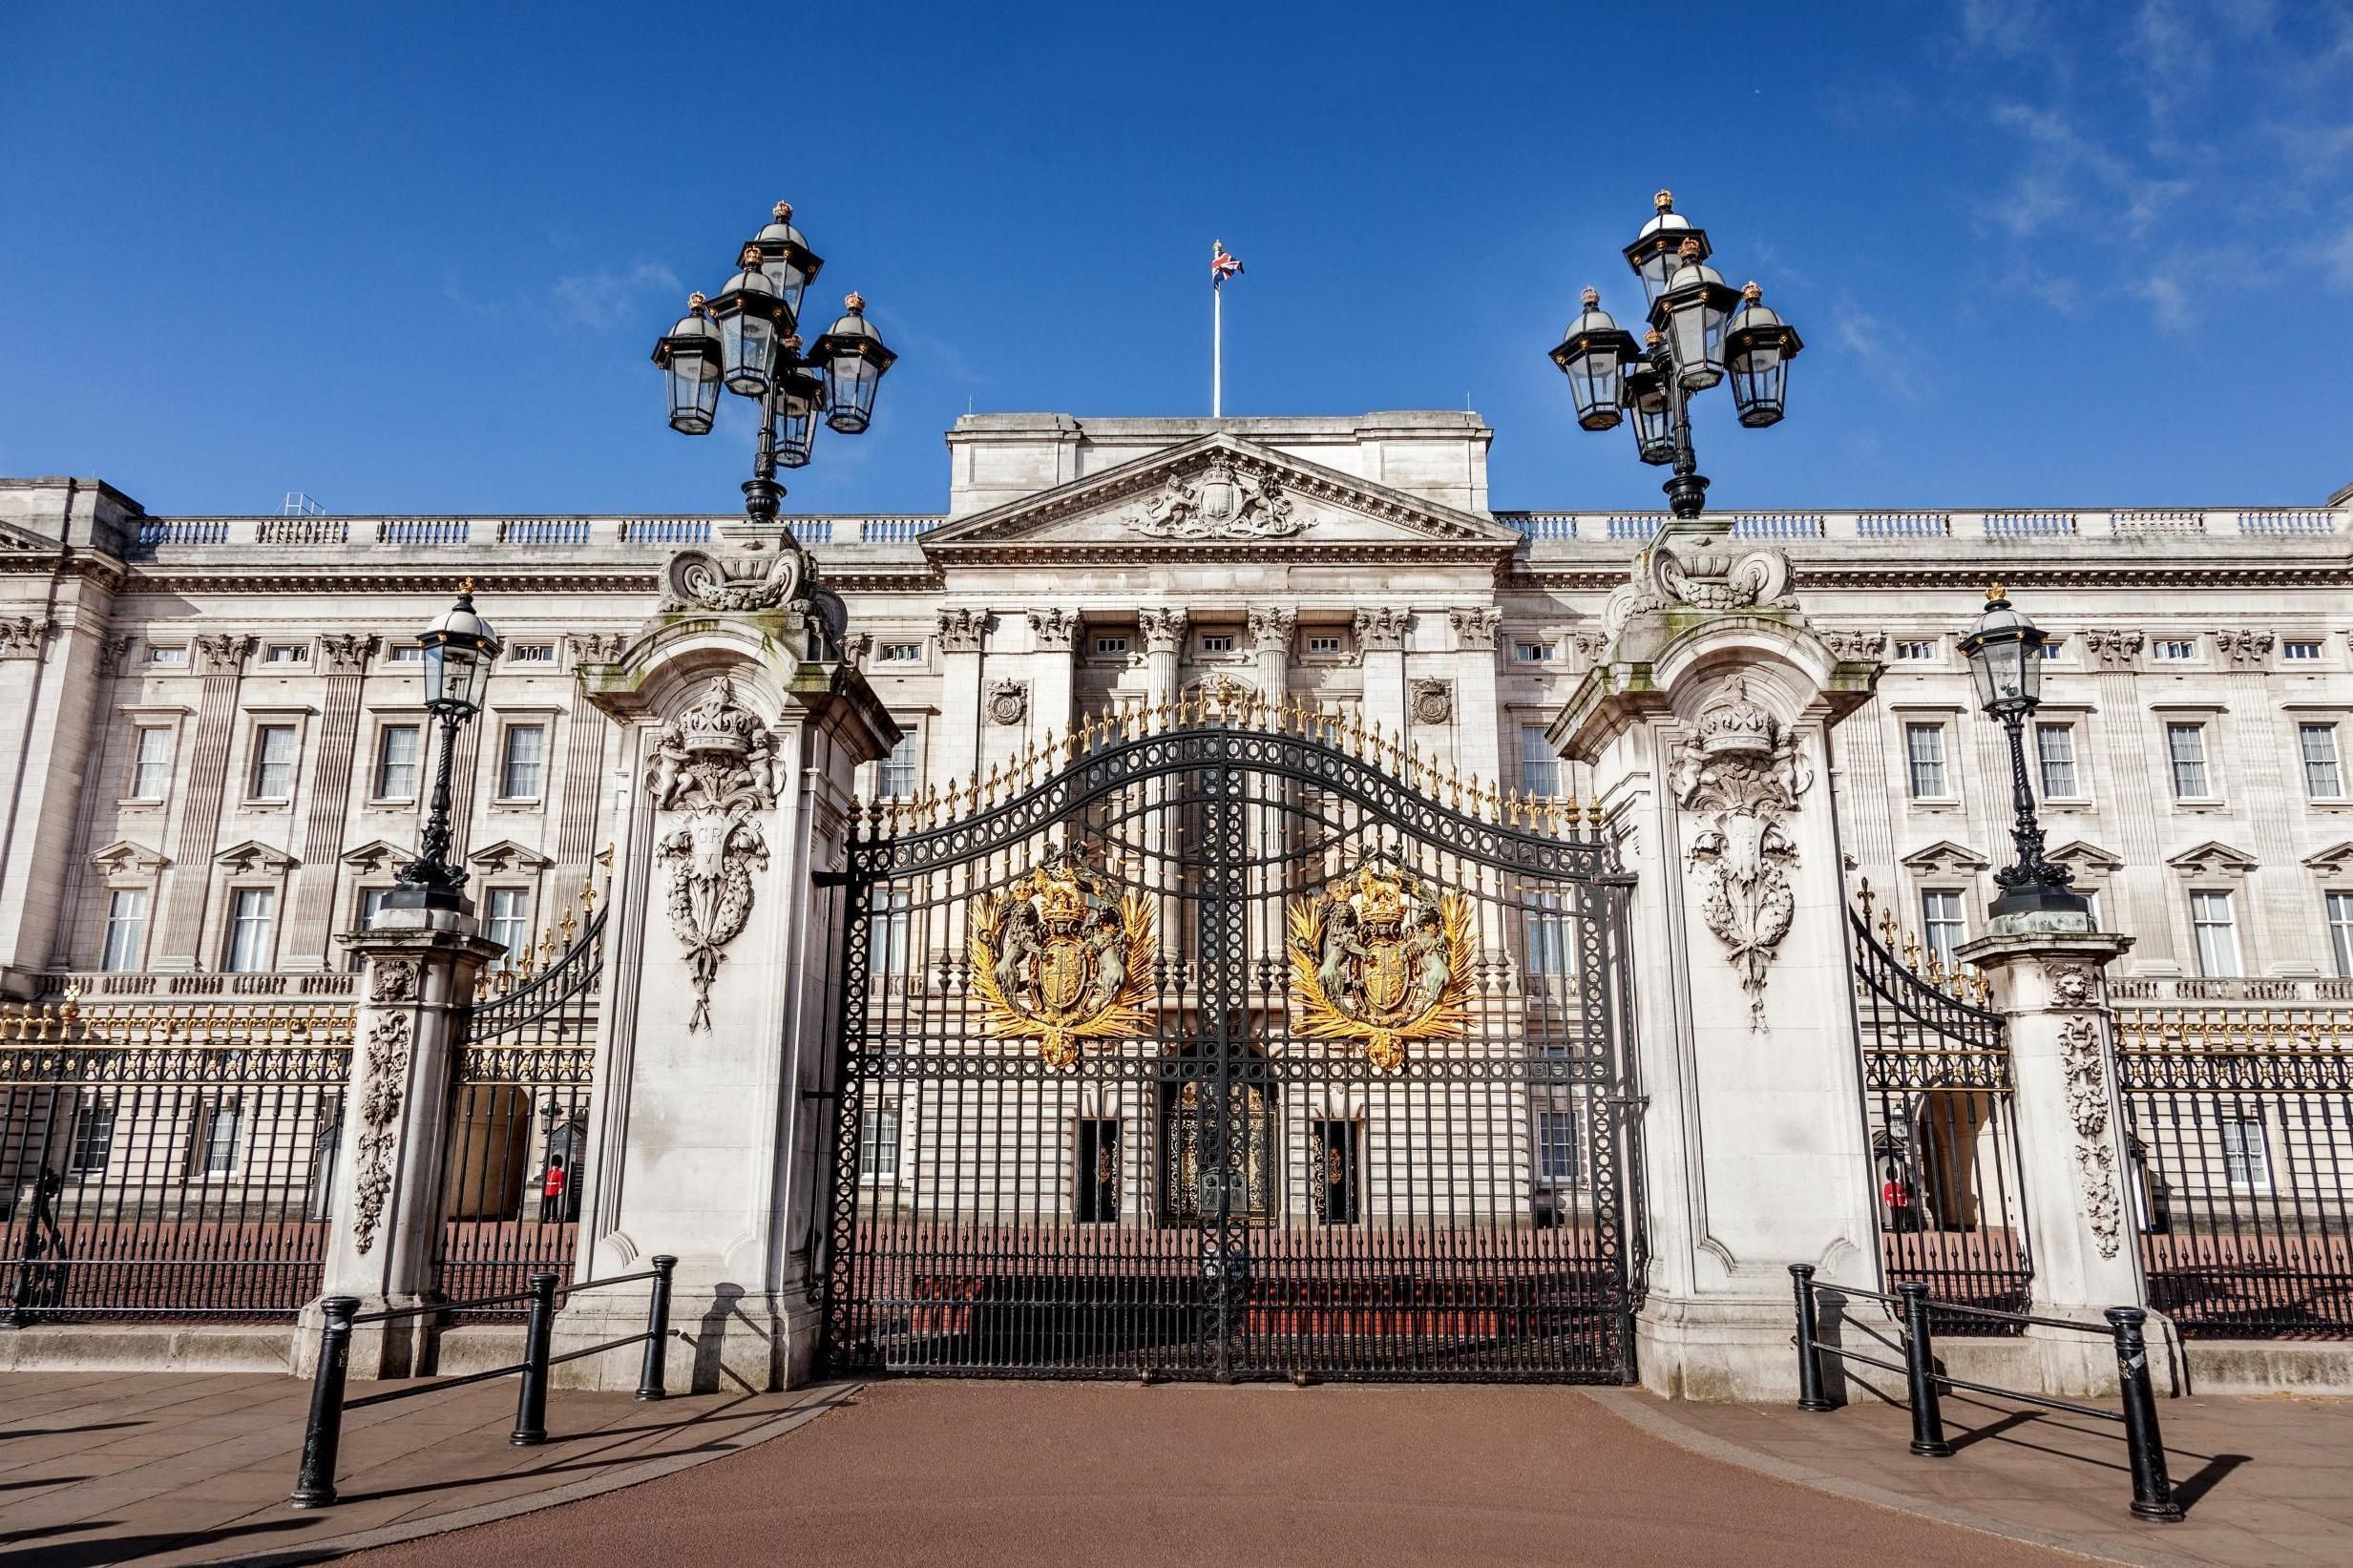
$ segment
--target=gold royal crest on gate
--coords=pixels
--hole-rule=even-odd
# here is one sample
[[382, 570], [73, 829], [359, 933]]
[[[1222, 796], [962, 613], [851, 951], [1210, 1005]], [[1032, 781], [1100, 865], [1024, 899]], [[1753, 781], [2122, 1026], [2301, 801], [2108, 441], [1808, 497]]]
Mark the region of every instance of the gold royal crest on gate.
[[969, 949], [974, 986], [982, 1002], [987, 1029], [998, 1037], [1040, 1040], [1040, 1056], [1052, 1068], [1067, 1068], [1077, 1061], [1080, 1040], [1123, 1038], [1137, 1033], [1154, 991], [1155, 934], [1152, 911], [1145, 894], [1132, 892], [1117, 899], [1103, 890], [1099, 879], [1059, 849], [1002, 892], [975, 899]]
[[1468, 1022], [1474, 955], [1470, 902], [1459, 891], [1434, 896], [1418, 876], [1386, 853], [1376, 851], [1325, 892], [1292, 900], [1289, 913], [1292, 991], [1303, 1016], [1300, 1031], [1305, 1037], [1360, 1043], [1370, 1063], [1384, 1073], [1401, 1067], [1408, 1043], [1461, 1037]]

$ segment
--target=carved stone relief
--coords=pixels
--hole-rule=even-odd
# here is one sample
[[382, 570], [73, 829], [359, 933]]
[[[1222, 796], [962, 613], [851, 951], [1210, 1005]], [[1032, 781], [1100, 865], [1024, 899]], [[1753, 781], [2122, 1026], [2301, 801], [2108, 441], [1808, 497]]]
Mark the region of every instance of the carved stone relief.
[[2230, 666], [2236, 668], [2258, 668], [2263, 665], [2276, 643], [2276, 636], [2268, 631], [2242, 629], [2234, 631], [2217, 630], [2212, 634], [2219, 657]]
[[1379, 607], [1357, 610], [1354, 621], [1354, 631], [1357, 647], [1364, 652], [1401, 652], [1412, 617], [1411, 611], [1397, 607]]
[[1471, 606], [1449, 609], [1448, 616], [1455, 634], [1457, 648], [1465, 650], [1494, 650], [1502, 617], [1501, 609], [1494, 606]]
[[194, 639], [198, 675], [209, 676], [238, 675], [242, 671], [244, 660], [256, 645], [257, 639], [250, 635], [229, 634], [198, 635]]
[[1145, 639], [1147, 654], [1174, 654], [1181, 650], [1189, 619], [1189, 613], [1183, 609], [1145, 607], [1138, 611], [1138, 626]]
[[2079, 964], [2051, 963], [2043, 965], [2053, 1005], [2063, 1007], [2090, 1007], [2099, 1005], [2099, 981], [2094, 972]]
[[1879, 659], [1883, 653], [1888, 639], [1883, 632], [1852, 632], [1831, 631], [1822, 634], [1823, 639], [1837, 657], [1843, 660], [1858, 660]]
[[2069, 1116], [2077, 1135], [2075, 1153], [2086, 1214], [2101, 1257], [2113, 1259], [2121, 1247], [2121, 1211], [2112, 1141], [2109, 1137], [2110, 1097], [2104, 1063], [2103, 1025], [2097, 1016], [2071, 1017], [2061, 1026], [2060, 1037]]
[[99, 669], [100, 676], [118, 676], [122, 674], [125, 662], [135, 640], [130, 635], [116, 635], [103, 638], [100, 645]]
[[2145, 635], [2137, 631], [2093, 629], [2081, 634], [2084, 648], [2099, 670], [2125, 671], [2132, 669], [2136, 657], [2145, 645]]
[[942, 651], [948, 653], [977, 653], [981, 651], [991, 617], [987, 611], [968, 608], [956, 608], [937, 611], [936, 626]]
[[1296, 610], [1285, 607], [1254, 606], [1248, 611], [1248, 634], [1252, 652], [1287, 654], [1292, 644], [1296, 622]]
[[1193, 480], [1172, 472], [1160, 490], [1147, 500], [1141, 512], [1122, 519], [1127, 529], [1157, 538], [1182, 540], [1290, 538], [1308, 527], [1308, 518], [1296, 514], [1273, 470], [1234, 463], [1221, 455], [1213, 457]]
[[611, 663], [619, 661], [626, 650], [628, 638], [620, 633], [569, 634], [565, 639], [568, 650], [577, 663]]
[[21, 616], [11, 618], [0, 618], [0, 659], [34, 659], [38, 657], [56, 629], [53, 622], [46, 619], [36, 621], [30, 617]]
[[1418, 724], [1439, 725], [1448, 723], [1453, 716], [1453, 687], [1450, 681], [1435, 679], [1417, 679], [1411, 684], [1409, 709], [1412, 721]]
[[656, 836], [656, 859], [668, 868], [667, 911], [674, 931], [684, 948], [697, 1001], [687, 1022], [688, 1033], [710, 1029], [709, 993], [725, 948], [746, 927], [752, 905], [751, 870], [767, 866], [768, 848], [752, 814], [770, 809], [787, 780], [776, 739], [755, 715], [738, 703], [730, 679], [716, 678], [700, 700], [662, 727], [645, 775], [656, 809], [683, 818]]
[[1587, 666], [1596, 663], [1606, 657], [1610, 640], [1607, 633], [1599, 631], [1577, 631], [1569, 634], [1570, 644]]
[[1040, 651], [1070, 652], [1082, 624], [1079, 612], [1061, 608], [1029, 609], [1027, 618], [1032, 630], [1035, 647]]
[[870, 632], [851, 632], [844, 635], [841, 640], [844, 660], [854, 667], [863, 668], [871, 656], [874, 638]]
[[327, 674], [334, 675], [359, 675], [365, 672], [367, 662], [377, 645], [377, 638], [365, 634], [328, 634], [320, 639], [321, 659]]
[[1691, 740], [1676, 762], [1672, 782], [1677, 800], [1703, 824], [1689, 851], [1689, 865], [1699, 881], [1703, 919], [1724, 947], [1751, 1006], [1751, 1027], [1757, 1034], [1767, 1033], [1765, 1004], [1767, 970], [1794, 922], [1795, 901], [1788, 871], [1796, 860], [1796, 844], [1779, 826], [1813, 782], [1810, 771], [1796, 753], [1795, 739], [1737, 680], [1699, 712]]
[[405, 1012], [381, 1014], [371, 1025], [361, 1056], [367, 1082], [358, 1106], [362, 1127], [357, 1149], [354, 1240], [358, 1252], [368, 1254], [380, 1229], [392, 1183], [392, 1168], [401, 1111], [405, 1098], [410, 1054], [410, 1018]]
[[420, 967], [415, 959], [395, 957], [378, 961], [374, 967], [369, 994], [370, 1000], [380, 1002], [412, 1001], [419, 996]]
[[1027, 717], [1029, 689], [1027, 682], [1007, 679], [998, 679], [991, 682], [983, 706], [989, 720], [996, 724], [1011, 726], [1021, 724]]

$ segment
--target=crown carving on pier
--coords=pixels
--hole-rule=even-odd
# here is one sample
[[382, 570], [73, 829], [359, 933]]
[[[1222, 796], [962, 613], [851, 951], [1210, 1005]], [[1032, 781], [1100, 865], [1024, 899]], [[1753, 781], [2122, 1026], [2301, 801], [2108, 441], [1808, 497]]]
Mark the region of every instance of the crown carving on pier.
[[743, 758], [764, 735], [763, 727], [753, 714], [738, 704], [732, 681], [724, 676], [716, 679], [702, 699], [679, 716], [675, 725], [678, 742], [691, 757]]
[[1703, 710], [1694, 726], [1698, 749], [1708, 759], [1737, 757], [1764, 758], [1774, 753], [1778, 740], [1778, 724], [1770, 711], [1748, 695], [1745, 678], [1734, 682], [1731, 688]]

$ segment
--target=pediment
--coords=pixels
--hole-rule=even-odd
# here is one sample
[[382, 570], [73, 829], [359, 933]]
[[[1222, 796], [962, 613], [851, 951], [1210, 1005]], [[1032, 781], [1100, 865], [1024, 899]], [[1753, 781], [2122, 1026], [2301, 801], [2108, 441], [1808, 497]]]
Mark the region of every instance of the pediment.
[[1901, 857], [1901, 864], [1918, 872], [1945, 875], [1976, 872], [1985, 868], [1991, 864], [1985, 856], [1953, 841], [1944, 840]]
[[365, 874], [374, 874], [398, 868], [416, 858], [414, 851], [379, 839], [345, 851], [339, 858], [344, 865], [351, 867]]
[[506, 840], [468, 854], [467, 861], [470, 866], [488, 872], [502, 873], [515, 870], [541, 871], [554, 865], [554, 860], [511, 840]]
[[2088, 841], [2078, 839], [2069, 841], [2049, 852], [2048, 859], [2076, 868], [2103, 872], [2112, 871], [2124, 864], [2121, 857]]
[[1266, 554], [1367, 558], [1396, 555], [1500, 561], [1521, 544], [1519, 533], [1478, 513], [1462, 511], [1218, 432], [975, 514], [924, 535], [926, 555], [952, 560], [986, 559], [997, 554], [1034, 560], [1067, 554], [1088, 559], [1137, 560], [1184, 555]]
[[2329, 875], [2339, 875], [2353, 868], [2353, 841], [2343, 841], [2304, 859], [2302, 863], [2308, 868]]
[[92, 853], [91, 860], [110, 876], [130, 874], [153, 875], [171, 863], [161, 851], [123, 839]]
[[218, 852], [215, 862], [230, 874], [241, 875], [262, 872], [273, 875], [283, 875], [301, 863], [284, 850], [253, 841], [247, 841]]
[[2179, 870], [2195, 874], [2233, 873], [2241, 874], [2255, 868], [2258, 863], [2256, 858], [2221, 842], [2210, 840], [2183, 852], [2168, 857], [2167, 864]]

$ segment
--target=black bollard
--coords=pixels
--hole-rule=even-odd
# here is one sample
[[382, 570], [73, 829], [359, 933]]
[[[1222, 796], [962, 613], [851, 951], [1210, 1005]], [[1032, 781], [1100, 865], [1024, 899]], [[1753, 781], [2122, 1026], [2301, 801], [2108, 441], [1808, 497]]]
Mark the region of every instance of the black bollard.
[[2132, 1516], [2161, 1522], [2179, 1522], [2186, 1516], [2183, 1508], [2174, 1499], [2150, 1376], [2144, 1332], [2145, 1311], [2132, 1307], [2112, 1307], [2105, 1310], [2113, 1336], [2119, 1370], [2122, 1410], [2133, 1487]]
[[653, 1282], [649, 1308], [648, 1333], [641, 1363], [641, 1383], [635, 1394], [638, 1401], [659, 1400], [665, 1397], [665, 1364], [673, 1273], [677, 1260], [674, 1256], [657, 1255], [651, 1261], [656, 1276]]
[[545, 1415], [550, 1348], [557, 1276], [544, 1273], [532, 1277], [533, 1299], [528, 1317], [516, 1421], [509, 1441], [515, 1446], [536, 1446], [546, 1442]]
[[1928, 1315], [1928, 1286], [1916, 1282], [1902, 1282], [1897, 1287], [1901, 1298], [1906, 1336], [1905, 1352], [1907, 1383], [1914, 1430], [1909, 1451], [1917, 1456], [1948, 1457], [1955, 1452], [1943, 1437]]
[[355, 1315], [361, 1304], [357, 1298], [334, 1295], [322, 1302], [324, 1318], [319, 1353], [296, 1490], [289, 1495], [288, 1506], [297, 1510], [331, 1506], [338, 1500], [335, 1486], [343, 1406]]
[[1825, 1395], [1817, 1341], [1817, 1313], [1814, 1281], [1816, 1266], [1803, 1264], [1790, 1265], [1796, 1298], [1796, 1347], [1798, 1354], [1798, 1408], [1810, 1411], [1827, 1411], [1836, 1408]]

